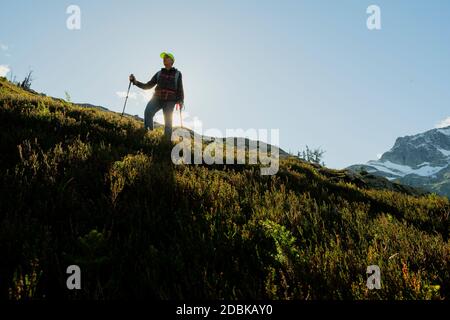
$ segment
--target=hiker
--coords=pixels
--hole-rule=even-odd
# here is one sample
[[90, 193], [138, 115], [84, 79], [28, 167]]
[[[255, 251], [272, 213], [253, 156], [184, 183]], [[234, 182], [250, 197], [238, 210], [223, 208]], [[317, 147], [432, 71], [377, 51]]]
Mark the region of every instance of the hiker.
[[173, 54], [164, 52], [159, 55], [163, 60], [164, 67], [153, 76], [150, 81], [146, 83], [142, 83], [136, 80], [135, 76], [131, 74], [128, 79], [136, 86], [142, 89], [152, 89], [156, 84], [155, 92], [152, 98], [147, 105], [144, 114], [144, 127], [149, 130], [153, 130], [153, 116], [162, 108], [164, 115], [165, 128], [164, 133], [166, 137], [171, 138], [172, 130], [172, 116], [175, 105], [179, 108], [183, 108], [184, 102], [184, 93], [182, 81], [182, 73], [175, 68], [173, 66], [175, 60]]

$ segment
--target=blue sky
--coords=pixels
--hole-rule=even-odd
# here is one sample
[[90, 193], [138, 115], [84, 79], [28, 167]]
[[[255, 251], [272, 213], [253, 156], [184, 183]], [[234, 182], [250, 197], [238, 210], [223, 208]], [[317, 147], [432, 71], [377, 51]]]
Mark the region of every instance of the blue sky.
[[[325, 161], [329, 167], [340, 168], [374, 159], [392, 146], [398, 136], [410, 135], [431, 129], [450, 116], [450, 0], [411, 0], [271, 1], [242, 0], [234, 1], [49, 1], [18, 0], [1, 3], [0, 16], [0, 72], [9, 70], [20, 79], [32, 68], [35, 78], [32, 87], [53, 96], [64, 97], [67, 90], [74, 102], [89, 102], [120, 112], [124, 99], [119, 96], [127, 87], [129, 74], [134, 73], [140, 81], [147, 81], [161, 66], [160, 51], [173, 52], [176, 58], [175, 66], [183, 73], [187, 121], [198, 118], [204, 129], [216, 128], [224, 132], [228, 128], [280, 129], [280, 147], [294, 153], [308, 145], [326, 150]], [[367, 8], [371, 3], [381, 7], [382, 30], [370, 31], [366, 28]], [[140, 89], [133, 88], [127, 112], [142, 115], [150, 92], [145, 97]], [[67, 7], [73, 3], [81, 8], [81, 30], [66, 29]]]

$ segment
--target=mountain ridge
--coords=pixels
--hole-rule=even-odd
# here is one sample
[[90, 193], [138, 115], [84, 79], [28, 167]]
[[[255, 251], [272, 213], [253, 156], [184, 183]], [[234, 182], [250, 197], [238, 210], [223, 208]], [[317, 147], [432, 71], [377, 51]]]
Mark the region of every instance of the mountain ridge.
[[384, 177], [390, 180], [415, 187], [417, 187], [449, 197], [450, 197], [450, 126], [446, 127], [432, 129], [422, 133], [397, 138], [393, 147], [382, 155], [379, 160], [373, 160], [369, 161], [365, 164], [357, 164], [347, 168], [356, 172], [365, 171], [375, 175]]

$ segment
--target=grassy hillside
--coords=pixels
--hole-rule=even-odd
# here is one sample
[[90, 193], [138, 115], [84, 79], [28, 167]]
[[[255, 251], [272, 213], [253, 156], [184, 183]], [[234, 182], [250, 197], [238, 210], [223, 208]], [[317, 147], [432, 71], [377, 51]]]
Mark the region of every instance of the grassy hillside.
[[[450, 299], [449, 200], [433, 195], [418, 196], [410, 189], [387, 190], [388, 185], [379, 184], [373, 189], [365, 177], [315, 166], [293, 158], [283, 159], [276, 176], [261, 176], [257, 165], [222, 166], [193, 165], [175, 166], [170, 160], [171, 143], [163, 140], [161, 130], [146, 134], [141, 122], [97, 109], [79, 107], [63, 101], [28, 93], [0, 79], [0, 299], [212, 298], [333, 299]], [[66, 267], [73, 264], [80, 265], [82, 272], [82, 291], [66, 290]], [[381, 267], [382, 289], [370, 291], [366, 286], [366, 267], [375, 264]]]

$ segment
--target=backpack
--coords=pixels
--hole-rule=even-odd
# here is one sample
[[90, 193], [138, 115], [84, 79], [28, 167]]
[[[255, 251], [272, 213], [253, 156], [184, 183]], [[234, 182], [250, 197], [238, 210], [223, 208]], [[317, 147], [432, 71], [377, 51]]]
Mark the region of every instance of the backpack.
[[[178, 90], [178, 80], [180, 76], [180, 72], [177, 70], [175, 74], [175, 89]], [[159, 78], [160, 76], [161, 70], [157, 72], [157, 83], [159, 82]]]

